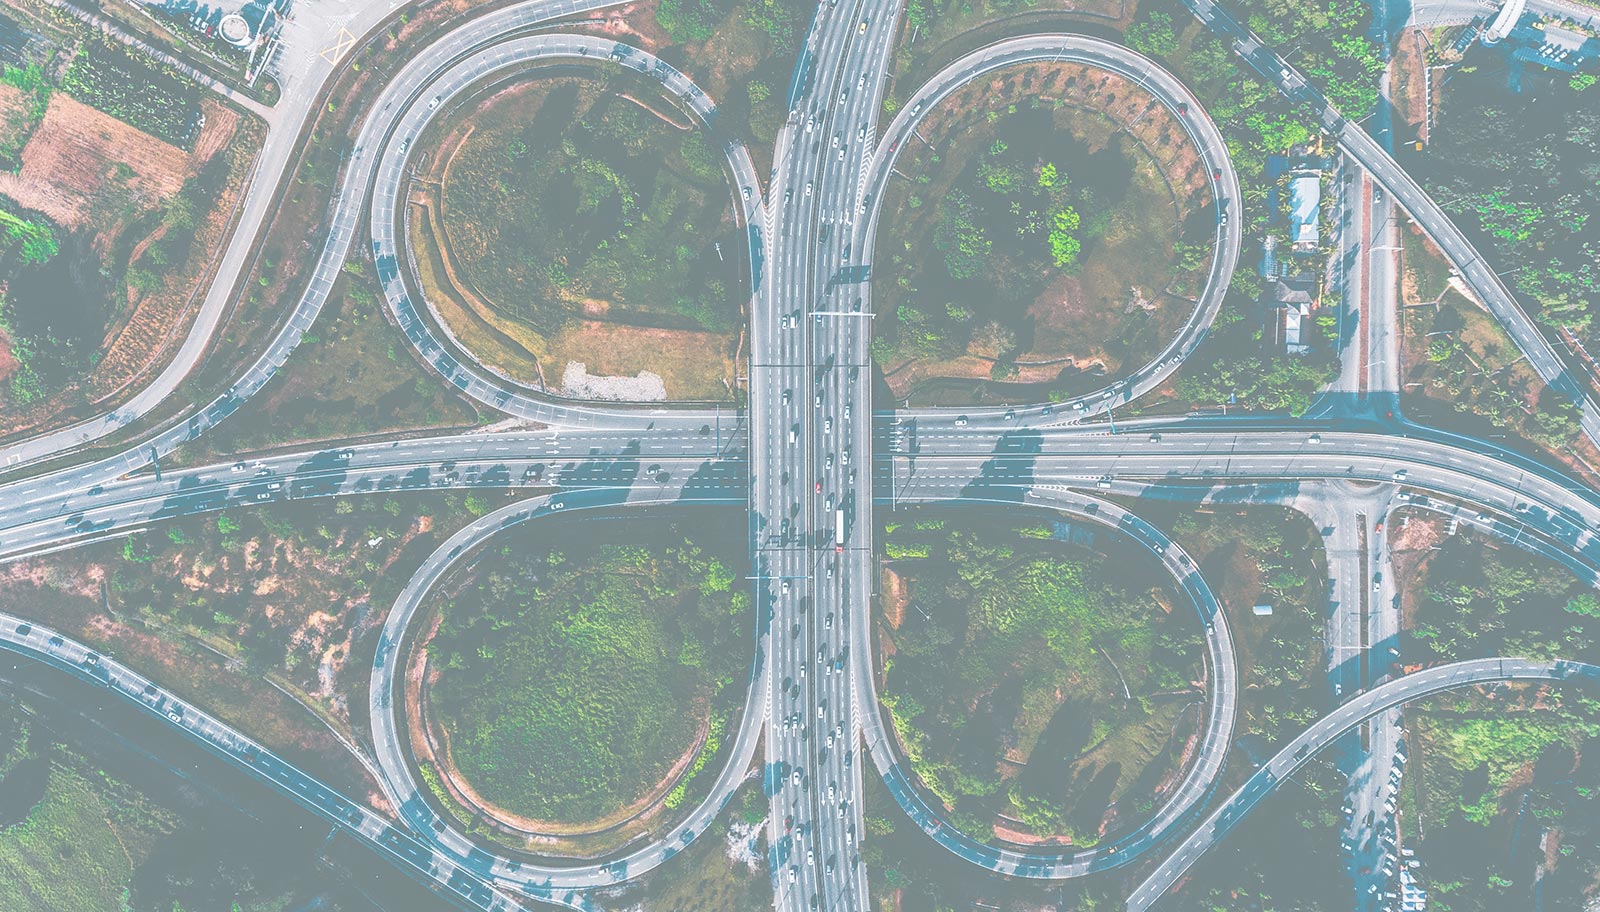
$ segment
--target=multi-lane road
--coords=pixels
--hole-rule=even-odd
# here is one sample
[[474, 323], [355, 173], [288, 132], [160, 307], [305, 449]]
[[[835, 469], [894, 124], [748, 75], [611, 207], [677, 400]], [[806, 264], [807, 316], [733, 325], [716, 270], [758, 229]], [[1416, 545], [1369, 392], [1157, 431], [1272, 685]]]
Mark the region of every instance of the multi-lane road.
[[[409, 833], [340, 796], [192, 706], [170, 713], [171, 698], [127, 668], [22, 620], [0, 618], [0, 645], [108, 685], [342, 826], [468, 907], [514, 908], [509, 891], [583, 908], [589, 892], [650, 871], [708, 828], [764, 744], [771, 872], [778, 909], [867, 909], [860, 744], [910, 815], [955, 856], [1009, 874], [1056, 880], [1127, 863], [1167, 843], [1207, 802], [1231, 737], [1237, 684], [1227, 622], [1179, 544], [1125, 509], [1081, 492], [1200, 498], [1215, 487], [1318, 480], [1324, 490], [1427, 491], [1438, 507], [1600, 580], [1600, 494], [1552, 469], [1476, 442], [1402, 425], [1406, 436], [1370, 433], [1347, 421], [1131, 421], [1118, 434], [1078, 420], [1141, 395], [1169, 378], [1209, 329], [1238, 260], [1240, 189], [1221, 134], [1185, 86], [1150, 60], [1102, 39], [1049, 34], [1005, 40], [960, 57], [911, 94], [892, 122], [879, 130], [888, 64], [901, 25], [899, 4], [849, 0], [820, 5], [798, 66], [766, 193], [743, 144], [716, 134], [715, 104], [682, 73], [642, 50], [605, 39], [534, 30], [553, 19], [609, 3], [530, 0], [474, 18], [414, 53], [374, 99], [345, 164], [324, 243], [300, 298], [251, 366], [225, 394], [115, 456], [0, 486], [0, 560], [129, 532], [173, 516], [307, 497], [442, 487], [556, 490], [504, 508], [461, 530], [425, 561], [390, 612], [374, 662], [370, 709], [382, 783]], [[747, 710], [710, 797], [649, 843], [603, 863], [566, 865], [496, 855], [438, 816], [412, 778], [395, 722], [394, 676], [408, 623], [439, 574], [500, 529], [568, 509], [748, 501], [756, 628]], [[409, 276], [400, 218], [414, 144], [434, 117], [476, 86], [548, 63], [586, 60], [653, 78], [716, 138], [727, 159], [731, 200], [750, 236], [751, 350], [748, 411], [726, 417], [701, 409], [589, 405], [549, 399], [480, 367], [445, 338]], [[1215, 254], [1191, 319], [1157, 359], [1102, 391], [1056, 406], [874, 413], [868, 352], [873, 308], [868, 286], [877, 218], [898, 150], [943, 97], [1004, 67], [1055, 61], [1095, 66], [1134, 82], [1182, 124], [1208, 173], [1215, 204]], [[1200, 749], [1156, 815], [1101, 849], [1056, 854], [992, 847], [951, 828], [917, 790], [878, 711], [871, 631], [876, 503], [956, 501], [1020, 503], [1113, 527], [1147, 547], [1192, 601], [1207, 634], [1211, 697]], [[425, 363], [466, 396], [548, 430], [446, 436], [321, 450], [166, 471], [148, 465], [231, 415], [280, 370], [317, 317], [365, 217], [388, 307]], [[1585, 429], [1600, 430], [1594, 411], [1512, 297], [1446, 217], [1372, 140], [1319, 99], [1279, 58], [1207, 0], [1191, 0], [1198, 15], [1291, 97], [1314, 103], [1347, 152], [1438, 240], [1550, 384], [1586, 406]], [[168, 397], [208, 345], [281, 180], [318, 91], [337, 70], [297, 57], [305, 67], [274, 119], [234, 243], [178, 358], [120, 413], [0, 450], [7, 463], [26, 464], [115, 431]], [[1359, 719], [1444, 687], [1489, 680], [1592, 676], [1587, 667], [1498, 661], [1382, 682], [1337, 674], [1345, 704], [1300, 737], [1209, 820], [1133, 896], [1143, 909], [1296, 764]], [[1372, 540], [1386, 499], [1358, 527], [1342, 523], [1341, 560]], [[1368, 391], [1392, 392], [1395, 366], [1382, 363], [1368, 378]], [[374, 3], [340, 21], [374, 25], [389, 12]]]

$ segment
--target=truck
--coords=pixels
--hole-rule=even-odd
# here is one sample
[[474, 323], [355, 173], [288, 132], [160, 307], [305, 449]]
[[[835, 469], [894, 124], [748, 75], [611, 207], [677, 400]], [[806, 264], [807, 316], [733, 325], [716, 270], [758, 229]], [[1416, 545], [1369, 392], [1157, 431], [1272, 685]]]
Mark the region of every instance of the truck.
[[844, 508], [840, 507], [835, 510], [835, 538], [836, 552], [842, 552], [844, 549], [845, 536], [846, 532], [845, 527], [845, 513]]

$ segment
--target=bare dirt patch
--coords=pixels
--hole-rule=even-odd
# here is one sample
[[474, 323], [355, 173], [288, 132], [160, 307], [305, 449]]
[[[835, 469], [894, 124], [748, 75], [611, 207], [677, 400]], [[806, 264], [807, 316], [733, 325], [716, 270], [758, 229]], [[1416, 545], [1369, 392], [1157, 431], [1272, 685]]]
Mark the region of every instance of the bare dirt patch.
[[179, 148], [155, 138], [62, 93], [52, 95], [44, 117], [23, 150], [20, 173], [0, 173], [0, 192], [27, 208], [41, 212], [68, 229], [84, 227], [103, 192], [114, 186], [126, 189], [133, 201], [154, 203], [176, 192], [191, 172], [189, 155]]

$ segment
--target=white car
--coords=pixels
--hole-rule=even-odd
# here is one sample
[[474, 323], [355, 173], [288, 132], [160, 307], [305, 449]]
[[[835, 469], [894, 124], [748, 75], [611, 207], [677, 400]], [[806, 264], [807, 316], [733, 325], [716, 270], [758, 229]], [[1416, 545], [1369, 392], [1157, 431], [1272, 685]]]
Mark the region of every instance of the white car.
[[813, 192], [813, 182], [808, 182], [805, 187], [805, 195], [809, 197]]

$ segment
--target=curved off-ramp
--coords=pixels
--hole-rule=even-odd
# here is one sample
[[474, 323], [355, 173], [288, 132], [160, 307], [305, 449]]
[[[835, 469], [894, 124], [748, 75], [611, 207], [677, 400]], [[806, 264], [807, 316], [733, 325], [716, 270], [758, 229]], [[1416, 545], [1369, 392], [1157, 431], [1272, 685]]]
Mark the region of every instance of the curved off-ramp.
[[401, 708], [396, 697], [397, 670], [402, 666], [405, 633], [425, 597], [454, 562], [502, 530], [523, 523], [576, 510], [659, 505], [743, 505], [743, 491], [689, 493], [679, 485], [657, 490], [595, 490], [566, 492], [526, 499], [486, 515], [451, 536], [426, 558], [397, 598], [384, 623], [375, 654], [369, 689], [369, 709], [375, 758], [382, 773], [383, 784], [402, 821], [449, 858], [471, 860], [493, 881], [524, 892], [581, 890], [609, 886], [640, 876], [665, 862], [712, 826], [718, 814], [745, 779], [756, 754], [766, 716], [768, 676], [765, 670], [770, 628], [765, 618], [757, 618], [755, 652], [743, 714], [727, 759], [706, 798], [688, 815], [647, 844], [608, 860], [584, 863], [545, 863], [495, 854], [466, 836], [430, 808], [425, 789], [415, 779], [396, 717]]
[[971, 52], [944, 68], [908, 98], [887, 129], [859, 179], [866, 209], [856, 220], [863, 246], [862, 262], [871, 263], [883, 197], [899, 154], [925, 117], [941, 101], [973, 81], [1001, 69], [1029, 63], [1074, 63], [1096, 67], [1132, 81], [1170, 110], [1197, 151], [1219, 212], [1231, 212], [1232, 217], [1217, 220], [1214, 237], [1215, 247], [1205, 285], [1184, 328], [1153, 361], [1103, 389], [1056, 403], [1003, 408], [928, 408], [912, 410], [925, 424], [950, 421], [962, 412], [974, 426], [1018, 426], [1047, 424], [1090, 416], [1135, 399], [1163, 383], [1204, 338], [1216, 316], [1236, 268], [1243, 230], [1237, 210], [1240, 188], [1226, 142], [1200, 102], [1179, 79], [1151, 59], [1116, 43], [1085, 35], [1051, 34], [1010, 38]]
[[[508, 912], [527, 908], [488, 881], [478, 858], [453, 859], [298, 768], [225, 723], [177, 697], [115, 659], [47, 627], [0, 612], [0, 649], [33, 659], [87, 683], [101, 687], [134, 706], [136, 711], [171, 727], [216, 756], [280, 792], [457, 905], [486, 912]], [[594, 908], [584, 893], [549, 889], [538, 894], [541, 900], [582, 910]]]
[[[1231, 632], [1219, 602], [1186, 553], [1160, 530], [1115, 503], [1061, 487], [1028, 487], [1024, 503], [1110, 529], [1146, 548], [1173, 577], [1176, 589], [1189, 599], [1204, 627], [1211, 683], [1205, 727], [1196, 756], [1157, 812], [1139, 827], [1106, 845], [1074, 851], [1026, 850], [982, 843], [946, 822], [943, 811], [924, 801], [903, 759], [896, 755], [894, 735], [888, 731], [878, 704], [872, 649], [857, 649], [852, 662], [861, 705], [859, 714], [868, 751], [898, 804], [927, 835], [957, 857], [1001, 874], [1033, 879], [1064, 880], [1128, 864], [1173, 834], [1209, 797], [1231, 744], [1237, 705], [1238, 668]], [[962, 495], [959, 500], [909, 498], [910, 502], [986, 503], [1017, 507], [1024, 490], [1019, 487], [1012, 498], [984, 492]], [[857, 612], [855, 635], [859, 642], [871, 643], [869, 612]]]
[[[388, 309], [419, 356], [458, 390], [481, 404], [519, 418], [561, 425], [640, 427], [654, 419], [703, 421], [704, 413], [652, 406], [646, 409], [591, 405], [533, 392], [483, 365], [453, 336], [433, 305], [422, 301], [434, 319], [424, 319], [414, 298], [423, 294], [408, 287], [400, 258], [408, 254], [397, 235], [408, 178], [406, 169], [416, 140], [450, 102], [486, 82], [541, 63], [609, 63], [659, 81], [663, 90], [692, 114], [707, 132], [714, 128], [717, 106], [687, 76], [650, 53], [624, 43], [584, 35], [540, 34], [507, 40], [460, 60], [435, 78], [393, 118], [390, 132], [384, 136], [370, 204], [371, 246]], [[729, 190], [737, 216], [747, 232], [753, 310], [762, 245], [762, 188], [747, 148], [735, 139], [715, 136], [736, 184]], [[449, 339], [449, 345], [436, 334], [436, 329]]]
[[1408, 702], [1455, 688], [1504, 681], [1561, 681], [1582, 680], [1600, 684], [1600, 666], [1566, 660], [1538, 661], [1509, 658], [1487, 658], [1440, 665], [1393, 680], [1356, 696], [1289, 741], [1201, 824], [1174, 851], [1131, 895], [1126, 907], [1132, 912], [1144, 912], [1191, 868], [1205, 850], [1230, 831], [1252, 809], [1309, 758], [1369, 718]]

